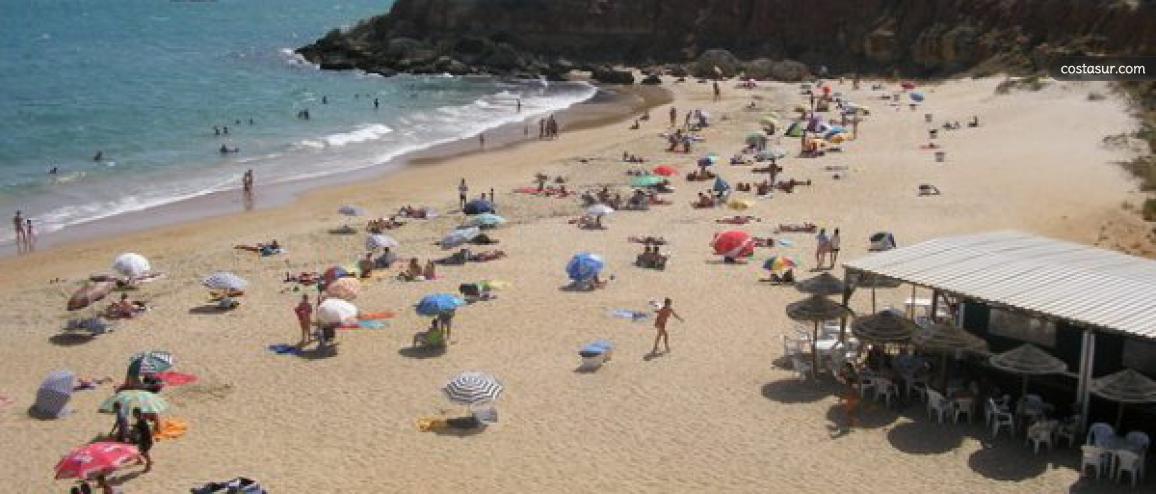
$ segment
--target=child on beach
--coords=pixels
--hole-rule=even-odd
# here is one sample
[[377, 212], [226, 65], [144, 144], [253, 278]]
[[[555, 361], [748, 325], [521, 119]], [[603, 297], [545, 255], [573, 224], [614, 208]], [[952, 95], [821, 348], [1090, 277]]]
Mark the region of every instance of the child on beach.
[[305, 344], [311, 339], [312, 317], [313, 309], [309, 299], [308, 294], [303, 294], [301, 301], [294, 309], [297, 318], [301, 329], [301, 344]]
[[671, 316], [675, 317], [681, 322], [686, 322], [672, 309], [672, 299], [666, 298], [662, 307], [657, 312], [657, 316], [655, 321], [656, 335], [653, 349], [651, 355], [658, 355], [658, 346], [660, 339], [663, 343], [665, 348], [665, 352], [669, 353], [670, 349], [668, 339], [668, 333], [666, 329], [666, 324]]

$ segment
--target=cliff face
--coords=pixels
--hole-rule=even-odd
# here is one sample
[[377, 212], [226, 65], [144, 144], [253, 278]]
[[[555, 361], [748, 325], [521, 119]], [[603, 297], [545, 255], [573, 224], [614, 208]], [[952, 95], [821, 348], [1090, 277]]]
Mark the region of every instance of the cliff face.
[[367, 20], [346, 33], [334, 32], [299, 51], [308, 59], [334, 69], [357, 68], [387, 74], [397, 71], [419, 72], [557, 74], [577, 65], [624, 63], [640, 65], [690, 62], [709, 49], [724, 48], [743, 58], [795, 59], [811, 65], [823, 64], [837, 71], [879, 71], [897, 69], [916, 74], [951, 73], [988, 63], [1029, 68], [1058, 53], [1156, 54], [1156, 2], [1145, 0], [785, 0], [398, 0], [388, 14]]

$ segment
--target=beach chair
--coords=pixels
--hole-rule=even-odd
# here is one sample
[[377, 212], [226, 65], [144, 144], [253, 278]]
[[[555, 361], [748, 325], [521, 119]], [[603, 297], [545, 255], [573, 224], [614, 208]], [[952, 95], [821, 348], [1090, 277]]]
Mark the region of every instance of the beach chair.
[[1045, 443], [1050, 451], [1053, 447], [1053, 436], [1055, 425], [1053, 422], [1045, 421], [1039, 421], [1028, 428], [1027, 435], [1025, 442], [1033, 445], [1033, 453], [1038, 454], [1040, 445]]
[[1107, 466], [1104, 463], [1105, 450], [1095, 446], [1086, 444], [1081, 447], [1082, 452], [1081, 467], [1081, 477], [1086, 474], [1088, 467], [1093, 467], [1096, 473], [1095, 478], [1100, 478], [1102, 474], [1102, 470]]
[[1013, 413], [1005, 407], [998, 405], [993, 399], [989, 398], [988, 401], [991, 412], [992, 436], [997, 437], [1000, 428], [1007, 427], [1011, 435], [1015, 436], [1015, 418]]
[[927, 409], [929, 417], [935, 419], [941, 424], [945, 422], [947, 414], [950, 412], [951, 405], [945, 397], [937, 391], [929, 388], [927, 391]]
[[1115, 468], [1113, 478], [1119, 484], [1123, 473], [1127, 472], [1131, 480], [1132, 487], [1136, 487], [1139, 480], [1142, 479], [1143, 463], [1142, 458], [1139, 454], [1125, 450], [1114, 450]]
[[1103, 422], [1098, 422], [1093, 424], [1089, 427], [1085, 442], [1086, 444], [1090, 444], [1100, 446], [1103, 440], [1110, 438], [1115, 435], [1115, 429], [1110, 425]]

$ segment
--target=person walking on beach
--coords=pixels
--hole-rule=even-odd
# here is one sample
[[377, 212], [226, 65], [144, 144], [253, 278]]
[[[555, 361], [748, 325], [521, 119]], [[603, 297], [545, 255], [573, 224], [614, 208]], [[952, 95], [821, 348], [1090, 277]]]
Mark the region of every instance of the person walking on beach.
[[830, 247], [830, 240], [826, 232], [825, 228], [821, 228], [816, 237], [816, 251], [815, 255], [816, 261], [816, 270], [819, 270], [823, 268], [824, 260], [825, 256], [829, 253]]
[[539, 125], [539, 139], [541, 139], [545, 138], [545, 119], [539, 119], [538, 123]]
[[33, 229], [32, 219], [25, 219], [25, 237], [26, 251], [33, 251], [35, 247], [36, 236]]
[[151, 470], [153, 462], [149, 453], [154, 442], [153, 433], [152, 428], [141, 412], [140, 408], [133, 408], [133, 415], [136, 421], [133, 428], [134, 430], [136, 444], [141, 455], [145, 462], [145, 467], [143, 471], [147, 473]]
[[839, 255], [841, 241], [839, 228], [835, 228], [829, 240], [830, 264], [831, 268], [834, 269], [837, 261], [838, 253]]
[[242, 180], [243, 184], [243, 192], [247, 195], [252, 194], [253, 190], [253, 184], [254, 178], [252, 169], [248, 169], [244, 174]]
[[495, 206], [496, 208], [496, 198], [494, 188], [490, 187], [490, 199], [491, 205]]
[[672, 300], [669, 298], [665, 298], [663, 305], [657, 312], [656, 322], [655, 320], [656, 335], [654, 344], [651, 355], [658, 355], [658, 345], [661, 340], [665, 348], [665, 352], [670, 352], [668, 337], [668, 333], [666, 327], [668, 321], [671, 316], [675, 317], [681, 322], [686, 322], [672, 309]]
[[669, 111], [670, 127], [676, 127], [677, 116], [678, 114], [676, 106], [672, 106]]
[[721, 100], [721, 90], [717, 80], [713, 82], [713, 99], [716, 103]]
[[464, 178], [462, 178], [458, 187], [460, 208], [464, 208], [466, 202], [469, 189]]
[[517, 113], [521, 113], [522, 107], [522, 103], [520, 98], [516, 98], [516, 111]]
[[301, 340], [300, 344], [303, 345], [311, 340], [312, 319], [313, 307], [309, 299], [308, 294], [303, 294], [300, 303], [294, 309], [294, 311], [299, 323], [301, 331]]
[[480, 133], [478, 137], [480, 146], [481, 149], [485, 149], [485, 137], [484, 133]]
[[25, 221], [20, 210], [17, 210], [13, 219], [13, 223], [15, 232], [15, 237], [17, 245], [19, 251], [26, 241]]

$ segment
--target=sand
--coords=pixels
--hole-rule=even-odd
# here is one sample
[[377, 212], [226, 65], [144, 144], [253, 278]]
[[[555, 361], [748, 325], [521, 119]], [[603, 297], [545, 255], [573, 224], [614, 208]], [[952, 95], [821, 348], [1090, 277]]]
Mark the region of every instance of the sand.
[[[871, 406], [860, 428], [847, 429], [831, 385], [804, 383], [773, 363], [781, 354], [780, 336], [792, 331], [782, 307], [801, 297], [794, 290], [759, 284], [761, 260], [772, 254], [790, 254], [814, 268], [812, 236], [786, 235], [796, 246], [761, 250], [755, 264], [723, 265], [706, 246], [714, 232], [730, 229], [713, 221], [735, 211], [691, 209], [688, 204], [705, 185], [676, 180], [675, 205], [610, 215], [605, 231], [583, 231], [566, 222], [581, 212], [578, 202], [510, 194], [539, 171], [568, 178], [571, 189], [626, 184], [623, 150], [688, 171], [696, 155], [712, 150], [729, 157], [762, 114], [741, 109], [756, 94], [763, 108], [787, 109], [802, 100], [796, 85], [767, 85], [753, 92], [728, 88], [722, 103], [710, 102], [709, 85], [670, 84], [679, 112], [700, 107], [726, 119], [703, 133], [707, 140], [690, 156], [663, 153], [668, 105], [657, 108], [637, 132], [625, 122], [567, 132], [557, 141], [530, 143], [414, 167], [381, 180], [311, 193], [292, 205], [74, 245], [0, 261], [7, 318], [0, 322], [0, 392], [17, 402], [0, 413], [0, 461], [15, 492], [63, 492], [66, 482], [51, 480], [58, 456], [112, 427], [112, 418], [94, 411], [111, 389], [80, 392], [74, 398], [75, 415], [43, 422], [26, 416], [39, 381], [50, 371], [67, 367], [84, 376], [122, 376], [128, 355], [143, 349], [174, 351], [180, 371], [199, 375], [199, 383], [166, 391], [175, 416], [190, 422], [189, 435], [154, 447], [155, 470], [126, 480], [127, 492], [181, 492], [200, 483], [243, 475], [260, 480], [271, 492], [765, 492], [775, 489], [860, 492], [899, 488], [907, 492], [1059, 492], [1076, 483], [1079, 455], [1069, 448], [1034, 456], [1018, 439], [989, 439], [981, 425], [933, 425], [917, 406], [898, 413]], [[863, 256], [870, 233], [889, 229], [903, 245], [943, 235], [1011, 228], [1108, 247], [1149, 249], [1142, 224], [1120, 206], [1139, 197], [1131, 180], [1114, 162], [1128, 157], [1128, 150], [1104, 145], [1101, 138], [1134, 128], [1122, 100], [1088, 101], [1093, 84], [1055, 84], [1040, 91], [995, 95], [996, 79], [951, 81], [925, 88], [928, 103], [918, 111], [891, 109], [873, 91], [836, 87], [875, 110], [843, 152], [816, 159], [788, 158], [784, 177], [813, 180], [813, 185], [763, 201], [746, 211], [765, 221], [739, 228], [766, 237], [777, 223], [810, 221], [843, 231], [843, 260]], [[338, 356], [314, 359], [273, 355], [265, 346], [296, 341], [298, 332], [291, 308], [300, 295], [279, 281], [284, 273], [353, 262], [363, 251], [364, 235], [336, 236], [325, 231], [344, 222], [334, 210], [347, 202], [384, 214], [406, 203], [453, 209], [462, 176], [475, 194], [494, 186], [500, 212], [512, 222], [494, 232], [509, 259], [440, 269], [440, 280], [408, 283], [385, 279], [371, 283], [356, 303], [366, 311], [398, 310], [385, 330], [341, 332]], [[156, 309], [92, 341], [74, 342], [54, 337], [69, 315], [62, 308], [77, 279], [104, 269], [122, 251], [141, 252], [168, 276], [136, 292]], [[464, 369], [492, 372], [505, 383], [500, 423], [480, 434], [461, 436], [418, 432], [416, 418], [463, 410], [446, 402], [438, 387]], [[459, 283], [486, 279], [511, 281], [496, 300], [461, 309], [455, 321], [454, 342], [443, 356], [415, 359], [407, 350], [412, 334], [428, 324], [411, 310], [422, 294], [456, 291]], [[648, 300], [670, 296], [685, 322], [671, 321], [672, 353], [646, 359], [653, 340], [652, 326], [609, 317], [612, 308], [646, 309]], [[197, 280], [217, 270], [232, 270], [253, 282], [241, 308], [225, 315], [197, 312], [207, 297]], [[615, 278], [604, 291], [564, 292], [566, 259], [584, 249], [604, 255]], [[430, 244], [462, 221], [456, 213], [393, 231], [403, 256], [438, 257], [447, 254]], [[629, 235], [664, 235], [674, 256], [664, 273], [631, 266], [640, 246], [626, 242]], [[982, 127], [939, 133], [948, 160], [938, 165], [928, 150], [924, 113], [962, 122], [978, 113]], [[599, 337], [615, 341], [615, 359], [596, 373], [576, 373], [578, 347]], [[290, 254], [262, 259], [229, 247], [275, 238]], [[730, 182], [755, 181], [748, 169], [719, 166]], [[926, 181], [944, 191], [940, 197], [916, 197], [916, 186]], [[907, 290], [884, 291], [881, 303], [900, 304]], [[822, 168], [830, 164], [850, 167], [838, 181]], [[851, 306], [865, 311], [870, 300], [858, 295]], [[791, 138], [782, 145], [794, 154], [798, 143]]]

